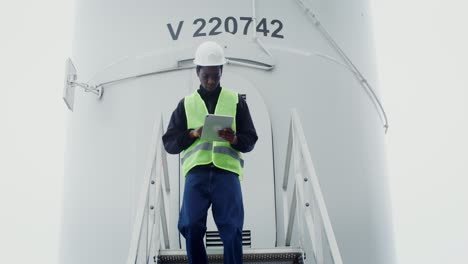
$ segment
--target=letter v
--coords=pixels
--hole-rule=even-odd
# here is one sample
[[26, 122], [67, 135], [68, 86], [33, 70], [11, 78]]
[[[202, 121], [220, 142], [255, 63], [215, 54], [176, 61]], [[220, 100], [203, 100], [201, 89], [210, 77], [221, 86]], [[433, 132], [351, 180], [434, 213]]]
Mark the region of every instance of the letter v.
[[178, 25], [177, 31], [175, 34], [171, 24], [170, 23], [168, 24], [167, 25], [169, 32], [170, 33], [173, 40], [177, 40], [179, 36], [182, 26], [184, 22], [185, 21], [180, 21]]

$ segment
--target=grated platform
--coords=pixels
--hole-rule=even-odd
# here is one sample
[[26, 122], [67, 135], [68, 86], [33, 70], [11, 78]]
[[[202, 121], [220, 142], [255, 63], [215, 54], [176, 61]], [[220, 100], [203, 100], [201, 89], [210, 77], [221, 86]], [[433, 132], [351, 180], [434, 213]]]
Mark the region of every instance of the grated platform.
[[[252, 263], [284, 264], [303, 264], [302, 251], [298, 248], [271, 248], [269, 249], [244, 249], [243, 260], [245, 264]], [[157, 263], [160, 264], [186, 264], [188, 262], [185, 250], [161, 250]], [[222, 250], [211, 251], [207, 251], [208, 253], [209, 263], [223, 263], [223, 255]]]

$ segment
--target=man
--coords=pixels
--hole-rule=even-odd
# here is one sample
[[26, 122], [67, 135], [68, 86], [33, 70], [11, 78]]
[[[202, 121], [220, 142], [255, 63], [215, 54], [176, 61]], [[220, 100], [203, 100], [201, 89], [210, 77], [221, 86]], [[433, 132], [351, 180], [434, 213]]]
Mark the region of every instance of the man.
[[[237, 264], [242, 263], [242, 231], [244, 219], [244, 213], [240, 183], [242, 176], [243, 163], [241, 152], [248, 152], [252, 150], [258, 138], [245, 100], [235, 92], [221, 87], [220, 82], [223, 70], [223, 66], [226, 62], [223, 49], [217, 43], [208, 41], [201, 44], [198, 48], [195, 55], [196, 72], [201, 84], [197, 91], [181, 100], [173, 113], [167, 130], [163, 138], [164, 146], [168, 153], [175, 154], [181, 153], [182, 170], [185, 177], [185, 186], [182, 207], [180, 211], [178, 229], [185, 238], [189, 263], [198, 264], [208, 263], [207, 256], [203, 240], [206, 230], [207, 211], [211, 205], [214, 219], [224, 245], [224, 263], [230, 263]], [[219, 136], [225, 140], [224, 142], [200, 140], [203, 129], [204, 118], [208, 114], [230, 115], [234, 117], [233, 125], [218, 131]]]

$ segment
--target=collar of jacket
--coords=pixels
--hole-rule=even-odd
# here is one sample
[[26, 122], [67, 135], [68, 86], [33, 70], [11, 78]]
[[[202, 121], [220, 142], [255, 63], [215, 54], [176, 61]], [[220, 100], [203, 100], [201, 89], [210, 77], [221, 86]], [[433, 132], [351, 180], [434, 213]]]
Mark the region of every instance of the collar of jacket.
[[220, 85], [218, 85], [214, 91], [210, 92], [209, 92], [206, 90], [200, 85], [198, 92], [200, 95], [203, 101], [204, 101], [208, 111], [208, 113], [212, 114], [214, 113], [221, 90], [222, 89]]
[[208, 98], [218, 98], [219, 95], [221, 91], [221, 86], [219, 85], [216, 87], [214, 91], [210, 92], [205, 89], [200, 85], [198, 91], [198, 92], [203, 99]]

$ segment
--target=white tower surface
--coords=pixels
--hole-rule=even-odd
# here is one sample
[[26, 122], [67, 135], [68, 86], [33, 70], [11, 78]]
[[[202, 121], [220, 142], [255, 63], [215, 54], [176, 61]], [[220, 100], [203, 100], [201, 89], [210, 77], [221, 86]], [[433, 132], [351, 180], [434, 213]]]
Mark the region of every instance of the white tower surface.
[[[68, 113], [65, 176], [65, 191], [60, 263], [75, 264], [107, 264], [123, 263], [127, 260], [148, 162], [155, 123], [162, 121], [166, 129], [172, 112], [182, 98], [196, 90], [199, 84], [192, 62], [196, 48], [202, 41], [213, 40], [222, 45], [229, 62], [224, 68], [221, 85], [245, 95], [259, 138], [254, 151], [245, 155], [245, 173], [242, 185], [246, 217], [244, 229], [251, 231], [251, 248], [286, 247], [287, 217], [282, 188], [292, 110], [296, 110], [302, 126], [343, 263], [350, 264], [395, 264], [384, 139], [387, 124], [386, 117], [375, 90], [376, 72], [368, 2], [364, 0], [294, 0], [284, 1], [258, 0], [218, 1], [212, 0], [184, 1], [81, 0], [76, 2], [72, 59], [78, 77], [75, 81], [101, 97], [77, 88], [66, 92], [75, 99], [67, 101], [74, 110]], [[177, 231], [177, 221], [184, 178], [180, 175], [179, 155], [169, 155], [168, 159], [171, 191], [165, 202], [171, 249], [184, 249], [184, 244]], [[291, 245], [302, 248], [307, 254], [306, 263], [313, 263], [312, 244], [301, 240], [301, 219], [296, 219]], [[216, 230], [210, 219], [209, 229]], [[298, 211], [304, 210], [299, 203]]]

